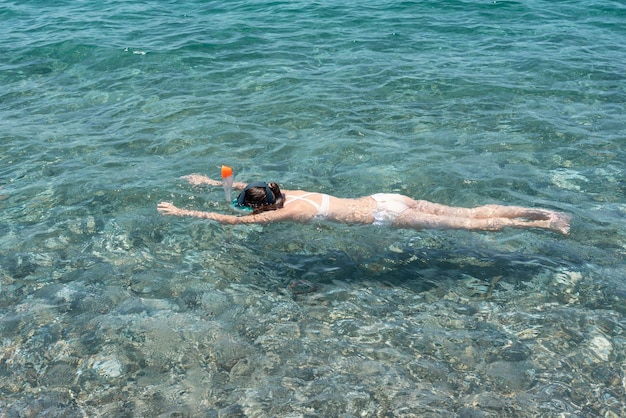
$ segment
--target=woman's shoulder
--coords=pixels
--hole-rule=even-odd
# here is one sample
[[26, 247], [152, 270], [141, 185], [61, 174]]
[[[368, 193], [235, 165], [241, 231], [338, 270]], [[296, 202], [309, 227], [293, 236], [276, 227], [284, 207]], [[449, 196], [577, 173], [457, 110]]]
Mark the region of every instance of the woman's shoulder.
[[304, 194], [313, 193], [315, 192], [310, 192], [302, 190], [296, 189], [298, 190], [289, 190], [281, 189], [282, 193], [286, 195], [294, 195], [298, 196]]

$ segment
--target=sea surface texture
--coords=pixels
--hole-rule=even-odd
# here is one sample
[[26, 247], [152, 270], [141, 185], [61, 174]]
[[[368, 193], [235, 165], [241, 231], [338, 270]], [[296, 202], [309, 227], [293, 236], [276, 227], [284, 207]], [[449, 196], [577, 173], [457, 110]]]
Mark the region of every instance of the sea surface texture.
[[[0, 417], [418, 417], [626, 417], [626, 3], [612, 0], [444, 1], [242, 1], [0, 0]], [[545, 230], [507, 229], [497, 232], [453, 230], [402, 230], [372, 225], [344, 225], [325, 222], [224, 226], [208, 220], [161, 216], [156, 205], [165, 200], [184, 208], [235, 214], [221, 187], [194, 187], [180, 177], [195, 172], [219, 179], [221, 164], [233, 166], [236, 181], [275, 180], [287, 189], [303, 189], [352, 198], [386, 191], [456, 206], [499, 204], [549, 208], [573, 215], [569, 237]]]

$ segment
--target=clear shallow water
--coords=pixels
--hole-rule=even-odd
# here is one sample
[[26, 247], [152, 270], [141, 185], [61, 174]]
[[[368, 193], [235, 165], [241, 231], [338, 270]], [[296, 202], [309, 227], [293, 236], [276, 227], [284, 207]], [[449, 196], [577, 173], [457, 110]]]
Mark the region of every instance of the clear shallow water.
[[[343, 5], [332, 2], [88, 2], [46, 3], [3, 3], [0, 54], [0, 209], [0, 408], [5, 416], [156, 416], [331, 416], [451, 416], [624, 415], [625, 255], [624, 143], [626, 10], [619, 2], [396, 2]], [[237, 179], [275, 179], [285, 186], [355, 196], [389, 190], [457, 206], [497, 203], [554, 208], [574, 214], [571, 236], [565, 238], [541, 231], [505, 231], [493, 234], [456, 231], [404, 231], [322, 224], [231, 228], [202, 221], [160, 218], [155, 209], [160, 200], [171, 200], [183, 206], [227, 211], [222, 190], [193, 189], [177, 178], [195, 171], [217, 176], [222, 162], [235, 166]]]

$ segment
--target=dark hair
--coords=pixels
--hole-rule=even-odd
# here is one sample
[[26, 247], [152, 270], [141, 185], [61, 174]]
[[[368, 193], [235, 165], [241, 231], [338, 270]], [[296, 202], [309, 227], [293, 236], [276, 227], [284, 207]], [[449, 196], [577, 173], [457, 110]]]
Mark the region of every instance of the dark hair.
[[279, 209], [283, 207], [285, 199], [277, 183], [273, 182], [269, 183], [261, 182], [255, 182], [249, 184], [241, 193], [236, 201], [238, 205], [252, 208], [253, 210], [252, 214], [262, 213], [261, 212]]

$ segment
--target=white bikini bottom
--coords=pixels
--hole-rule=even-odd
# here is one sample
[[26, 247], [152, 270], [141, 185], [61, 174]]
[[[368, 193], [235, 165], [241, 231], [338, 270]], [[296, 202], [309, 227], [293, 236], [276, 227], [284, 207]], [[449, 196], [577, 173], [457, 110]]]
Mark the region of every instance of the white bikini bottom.
[[374, 214], [374, 220], [373, 224], [378, 225], [389, 225], [404, 211], [409, 208], [405, 201], [405, 197], [397, 194], [383, 193], [379, 193], [370, 196], [379, 203]]

